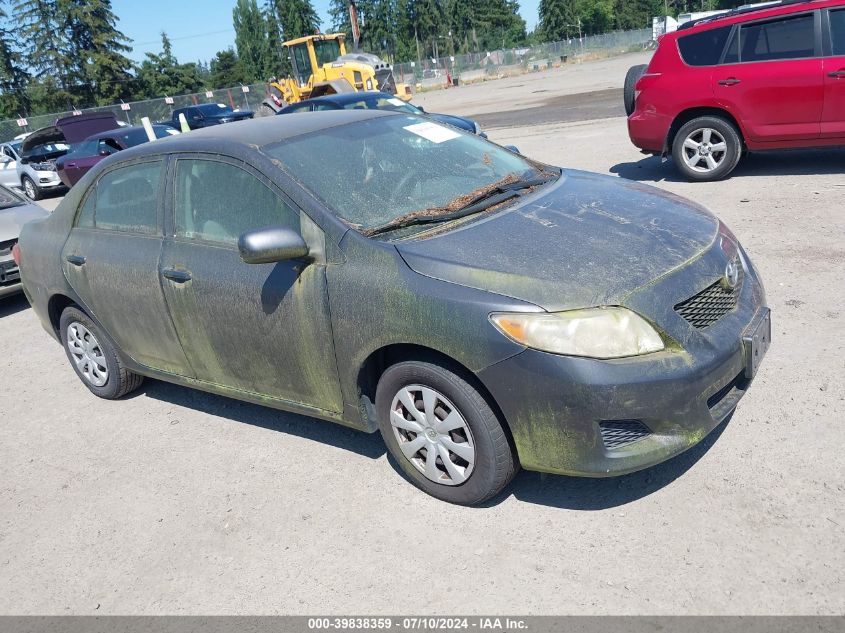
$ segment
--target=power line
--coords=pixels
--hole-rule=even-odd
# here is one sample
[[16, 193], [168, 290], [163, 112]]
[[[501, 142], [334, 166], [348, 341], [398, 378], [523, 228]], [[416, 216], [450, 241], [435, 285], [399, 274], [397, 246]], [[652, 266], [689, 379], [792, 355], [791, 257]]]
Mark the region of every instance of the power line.
[[[220, 30], [190, 35], [180, 36], [175, 37], [167, 36], [170, 41], [175, 41], [179, 40], [192, 39], [226, 33], [234, 33], [234, 27]], [[134, 43], [137, 46], [143, 46], [161, 43], [161, 39], [151, 41]]]

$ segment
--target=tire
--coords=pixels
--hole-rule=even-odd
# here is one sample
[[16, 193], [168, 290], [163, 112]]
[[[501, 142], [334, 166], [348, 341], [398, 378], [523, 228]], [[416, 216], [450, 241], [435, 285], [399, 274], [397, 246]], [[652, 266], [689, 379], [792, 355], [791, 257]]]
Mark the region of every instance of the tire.
[[[70, 364], [80, 379], [91, 392], [104, 399], [118, 399], [140, 387], [143, 381], [143, 377], [126, 369], [109, 340], [98, 326], [83, 312], [75, 306], [69, 306], [63, 312], [60, 319], [59, 334]], [[73, 339], [90, 344], [87, 349], [72, 344]], [[98, 363], [94, 358], [102, 359]]]
[[627, 72], [624, 83], [623, 94], [623, 99], [626, 115], [630, 116], [635, 110], [635, 86], [637, 82], [647, 69], [647, 65], [638, 65], [630, 67]]
[[43, 195], [42, 191], [29, 176], [22, 176], [22, 187], [27, 197], [34, 201], [42, 199]]
[[[438, 499], [461, 505], [472, 505], [480, 503], [499, 493], [512, 479], [518, 468], [512, 449], [502, 424], [485, 399], [476, 388], [456, 372], [431, 362], [407, 361], [389, 367], [380, 378], [376, 392], [376, 406], [379, 428], [389, 451], [407, 477], [419, 488]], [[425, 403], [434, 403], [435, 422], [430, 424]], [[405, 401], [416, 407], [416, 415], [411, 412], [400, 394], [410, 395]], [[429, 461], [430, 446], [434, 449], [435, 460]], [[417, 414], [422, 415], [423, 425], [416, 422]], [[441, 425], [445, 420], [453, 420], [449, 427]], [[444, 459], [445, 454], [450, 463], [448, 469]]]
[[[688, 122], [679, 129], [674, 138], [672, 146], [672, 157], [677, 168], [689, 181], [715, 181], [723, 179], [733, 171], [742, 156], [744, 146], [740, 135], [734, 124], [725, 118], [715, 115], [699, 117]], [[702, 154], [701, 145], [705, 145], [706, 154]], [[715, 148], [722, 146], [724, 149], [720, 151]], [[694, 149], [695, 144], [699, 146], [699, 150]]]

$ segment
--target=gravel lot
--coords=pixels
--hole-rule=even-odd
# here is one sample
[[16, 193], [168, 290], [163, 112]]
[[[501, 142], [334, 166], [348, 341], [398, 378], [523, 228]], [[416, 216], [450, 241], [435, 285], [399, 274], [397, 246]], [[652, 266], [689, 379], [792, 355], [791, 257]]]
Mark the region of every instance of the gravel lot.
[[[693, 450], [657, 468], [621, 478], [594, 480], [521, 473], [506, 493], [481, 509], [460, 508], [436, 501], [406, 483], [392, 466], [379, 437], [150, 380], [136, 396], [115, 403], [96, 399], [77, 381], [60, 347], [43, 332], [21, 297], [0, 302], [3, 436], [0, 446], [0, 614], [105, 614], [526, 613], [539, 614], [829, 614], [845, 612], [845, 392], [845, 310], [840, 303], [845, 284], [845, 150], [786, 152], [748, 157], [726, 183], [680, 183], [670, 165], [640, 154], [628, 142], [624, 117], [572, 121], [562, 96], [620, 88], [625, 68], [646, 58], [636, 55], [420, 96], [427, 110], [472, 114], [517, 113], [488, 130], [494, 141], [519, 145], [523, 153], [552, 163], [633, 178], [690, 197], [717, 212], [742, 240], [764, 277], [773, 314], [773, 345], [756, 381], [730, 421]], [[519, 112], [548, 102], [560, 109], [556, 122], [532, 125]]]

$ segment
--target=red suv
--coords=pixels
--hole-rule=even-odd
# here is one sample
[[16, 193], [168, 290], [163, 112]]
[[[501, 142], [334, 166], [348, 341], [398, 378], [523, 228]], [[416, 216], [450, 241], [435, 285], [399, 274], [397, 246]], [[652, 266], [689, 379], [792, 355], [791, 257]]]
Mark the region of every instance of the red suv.
[[845, 4], [844, 0], [786, 1], [780, 3], [740, 9], [691, 23], [661, 38], [649, 66], [632, 67], [626, 78], [626, 104], [630, 140], [647, 153], [672, 156], [677, 168], [690, 180], [706, 181], [724, 178], [735, 168], [744, 151], [845, 145]]

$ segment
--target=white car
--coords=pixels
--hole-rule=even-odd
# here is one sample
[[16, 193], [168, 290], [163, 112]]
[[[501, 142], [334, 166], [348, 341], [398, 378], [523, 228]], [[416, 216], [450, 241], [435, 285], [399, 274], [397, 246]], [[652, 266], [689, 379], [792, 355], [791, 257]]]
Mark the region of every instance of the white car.
[[0, 185], [8, 187], [20, 187], [21, 185], [17, 171], [17, 167], [20, 157], [20, 153], [21, 141], [18, 140], [10, 142], [4, 143], [0, 146]]

